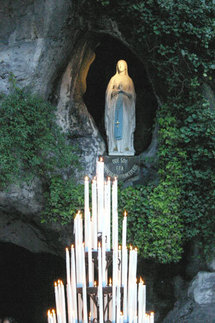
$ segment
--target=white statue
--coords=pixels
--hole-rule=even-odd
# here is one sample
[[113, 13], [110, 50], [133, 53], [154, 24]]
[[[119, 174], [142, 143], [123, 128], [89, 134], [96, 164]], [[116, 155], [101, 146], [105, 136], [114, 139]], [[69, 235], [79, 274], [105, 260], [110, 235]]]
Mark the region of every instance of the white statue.
[[122, 60], [119, 60], [116, 67], [116, 73], [110, 80], [106, 90], [105, 111], [105, 125], [108, 142], [108, 151], [109, 155], [120, 155], [133, 156], [135, 153], [133, 142], [135, 126], [135, 104], [136, 96], [134, 86], [132, 79], [128, 76], [128, 69], [126, 61]]

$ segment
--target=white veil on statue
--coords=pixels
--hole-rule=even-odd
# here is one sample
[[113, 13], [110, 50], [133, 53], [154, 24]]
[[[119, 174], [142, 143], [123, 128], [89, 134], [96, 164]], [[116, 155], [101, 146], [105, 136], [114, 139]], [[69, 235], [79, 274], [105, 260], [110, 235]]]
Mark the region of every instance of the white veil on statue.
[[107, 136], [108, 144], [108, 151], [109, 155], [120, 155], [133, 156], [135, 152], [133, 144], [133, 140], [135, 127], [135, 106], [136, 96], [134, 87], [132, 79], [128, 76], [128, 69], [126, 61], [120, 59], [116, 66], [116, 73], [110, 80], [106, 90], [105, 109], [105, 127]]

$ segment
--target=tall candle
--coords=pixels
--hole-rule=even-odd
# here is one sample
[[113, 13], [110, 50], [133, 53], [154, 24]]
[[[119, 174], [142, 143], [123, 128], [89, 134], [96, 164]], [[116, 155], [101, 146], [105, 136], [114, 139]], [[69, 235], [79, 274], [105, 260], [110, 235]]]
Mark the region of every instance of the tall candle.
[[77, 284], [76, 277], [76, 269], [75, 258], [75, 254], [74, 245], [71, 245], [71, 280], [72, 298], [72, 315], [76, 323], [77, 319], [78, 321], [77, 306], [77, 301], [76, 284]]
[[101, 246], [99, 242], [98, 247], [98, 262], [99, 280], [98, 293], [99, 309], [99, 322], [102, 323], [103, 323], [103, 298], [102, 281], [102, 267], [101, 250]]
[[97, 250], [97, 216], [97, 183], [96, 179], [93, 179], [92, 184], [92, 224], [93, 222], [92, 233], [93, 237], [92, 242], [93, 240], [92, 245], [94, 250]]
[[117, 178], [115, 178], [112, 185], [112, 245], [114, 250], [118, 250], [118, 212], [117, 210], [118, 206], [117, 189]]
[[123, 253], [122, 274], [122, 286], [124, 287], [123, 300], [123, 305], [124, 321], [127, 322], [127, 303], [128, 299], [127, 290], [127, 279], [128, 269], [128, 251], [126, 247], [122, 252]]
[[85, 182], [85, 192], [84, 197], [85, 205], [84, 209], [85, 225], [85, 250], [88, 251], [89, 231], [88, 233], [88, 231], [90, 219], [89, 201], [89, 179], [87, 175], [85, 178], [84, 184]]
[[106, 282], [106, 251], [105, 238], [104, 231], [102, 234], [102, 286], [105, 287], [107, 283]]
[[89, 236], [88, 253], [88, 275], [89, 283], [89, 287], [93, 287], [93, 270], [92, 253], [92, 237], [91, 233], [92, 229], [92, 221], [90, 221], [89, 226]]
[[111, 207], [110, 209], [111, 201], [111, 197], [110, 193], [111, 187], [110, 177], [108, 177], [107, 180], [105, 187], [105, 220], [106, 226], [105, 224], [106, 232], [106, 250], [109, 251], [110, 251], [110, 215]]
[[70, 284], [71, 280], [70, 265], [70, 261], [69, 250], [70, 249], [66, 248], [66, 268], [67, 280], [67, 284]]
[[124, 212], [123, 223], [122, 238], [122, 249], [123, 251], [126, 247], [126, 243], [127, 227], [127, 215], [126, 211]]
[[119, 246], [118, 253], [118, 279], [117, 277], [118, 281], [118, 283], [121, 287], [122, 277], [122, 253], [121, 246]]
[[103, 222], [102, 218], [104, 210], [104, 163], [102, 157], [100, 157], [100, 158], [97, 162], [97, 184], [98, 202], [98, 215], [97, 213], [98, 219], [98, 232], [102, 233], [103, 231]]
[[56, 308], [58, 323], [62, 323], [61, 316], [60, 298], [58, 286], [56, 282], [54, 283], [55, 295], [55, 300]]

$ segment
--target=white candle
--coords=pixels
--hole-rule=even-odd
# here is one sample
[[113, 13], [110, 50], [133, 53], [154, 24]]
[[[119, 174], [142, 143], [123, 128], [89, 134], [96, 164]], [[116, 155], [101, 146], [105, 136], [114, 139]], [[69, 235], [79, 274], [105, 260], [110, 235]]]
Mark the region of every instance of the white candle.
[[110, 208], [111, 202], [111, 197], [110, 193], [111, 187], [110, 177], [108, 177], [107, 180], [105, 187], [105, 220], [106, 226], [105, 224], [106, 232], [106, 250], [109, 251], [110, 251], [110, 216], [111, 206]]
[[72, 313], [73, 314], [72, 310], [73, 306], [72, 301], [72, 295], [71, 284], [67, 284], [67, 301], [68, 317], [68, 323], [73, 323], [73, 317]]
[[99, 242], [98, 247], [98, 269], [99, 279], [98, 294], [99, 310], [99, 322], [102, 323], [103, 323], [103, 298], [102, 281], [102, 267], [101, 250], [101, 246]]
[[124, 319], [124, 316], [121, 312], [120, 317], [120, 323], [123, 323]]
[[92, 229], [92, 221], [90, 221], [89, 226], [89, 237], [88, 254], [88, 269], [89, 287], [93, 287], [93, 270], [92, 253], [92, 237], [91, 233]]
[[92, 184], [92, 224], [93, 222], [92, 233], [93, 237], [92, 241], [93, 249], [96, 250], [97, 250], [97, 243], [98, 245], [97, 238], [97, 219], [97, 184], [96, 179], [93, 179]]
[[124, 212], [123, 223], [122, 238], [122, 249], [123, 251], [126, 247], [126, 243], [127, 227], [127, 215], [126, 211]]
[[102, 285], [104, 288], [107, 284], [106, 281], [106, 253], [105, 238], [104, 231], [102, 234]]
[[54, 309], [52, 309], [53, 323], [56, 323], [56, 314]]
[[67, 284], [70, 284], [71, 280], [70, 264], [70, 261], [69, 250], [70, 249], [66, 248], [66, 270], [67, 280]]
[[54, 286], [55, 292], [55, 300], [56, 308], [58, 323], [62, 323], [61, 316], [60, 298], [58, 286], [59, 285], [55, 282], [54, 284], [55, 288]]
[[98, 232], [102, 233], [103, 231], [103, 225], [104, 225], [102, 217], [103, 217], [104, 207], [104, 163], [102, 158], [101, 156], [98, 162], [97, 160], [97, 184], [98, 202], [98, 215], [97, 213], [98, 219]]
[[122, 272], [122, 286], [124, 287], [123, 306], [124, 320], [126, 323], [127, 319], [127, 303], [128, 299], [127, 290], [127, 279], [128, 269], [128, 252], [127, 247], [126, 249], [122, 251], [123, 255]]
[[65, 293], [64, 286], [62, 281], [59, 281], [58, 285], [59, 287], [60, 300], [61, 306], [61, 310], [62, 314], [61, 319], [62, 317], [62, 323], [66, 323], [66, 310], [65, 297]]
[[112, 246], [114, 250], [118, 250], [118, 212], [117, 210], [118, 206], [117, 189], [117, 178], [115, 178], [112, 185]]
[[76, 269], [75, 258], [75, 254], [74, 245], [71, 245], [71, 280], [72, 298], [72, 315], [74, 320], [76, 321], [78, 320], [77, 307], [77, 301], [76, 284], [77, 284], [76, 277]]
[[82, 320], [82, 298], [80, 293], [78, 293], [78, 322], [80, 323], [84, 322]]
[[89, 179], [87, 175], [85, 178], [84, 184], [85, 183], [84, 199], [85, 203], [84, 212], [85, 221], [84, 225], [85, 223], [84, 229], [85, 227], [85, 251], [89, 251], [88, 250], [89, 232], [88, 231], [90, 219], [89, 201]]
[[151, 312], [150, 315], [150, 323], [154, 323], [154, 312]]
[[88, 319], [87, 310], [87, 301], [86, 284], [86, 274], [85, 267], [86, 269], [85, 262], [85, 257], [84, 244], [82, 244], [81, 252], [82, 256], [82, 269], [83, 285], [82, 289], [83, 301], [83, 322], [86, 323], [87, 323]]

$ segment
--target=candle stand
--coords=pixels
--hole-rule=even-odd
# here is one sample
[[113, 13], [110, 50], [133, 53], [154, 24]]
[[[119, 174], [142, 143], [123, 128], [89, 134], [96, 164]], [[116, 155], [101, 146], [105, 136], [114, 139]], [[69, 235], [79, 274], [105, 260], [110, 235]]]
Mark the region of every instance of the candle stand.
[[138, 249], [130, 246], [128, 250], [126, 243], [127, 227], [127, 215], [125, 211], [122, 226], [122, 245], [119, 246], [118, 227], [118, 200], [117, 177], [111, 182], [110, 178], [104, 179], [104, 163], [101, 158], [97, 163], [97, 169], [96, 176], [92, 181], [92, 200], [90, 206], [89, 189], [89, 178], [85, 177], [84, 196], [85, 194], [84, 218], [79, 210], [74, 219], [74, 232], [75, 242], [70, 249], [66, 247], [66, 287], [60, 279], [54, 284], [56, 309], [48, 310], [48, 323], [89, 323], [93, 322], [106, 323], [154, 323], [154, 313], [146, 314], [146, 287], [142, 279], [136, 277], [137, 271], [137, 257]]

